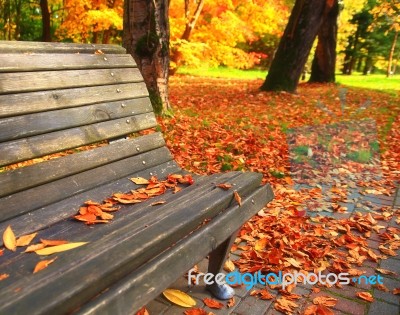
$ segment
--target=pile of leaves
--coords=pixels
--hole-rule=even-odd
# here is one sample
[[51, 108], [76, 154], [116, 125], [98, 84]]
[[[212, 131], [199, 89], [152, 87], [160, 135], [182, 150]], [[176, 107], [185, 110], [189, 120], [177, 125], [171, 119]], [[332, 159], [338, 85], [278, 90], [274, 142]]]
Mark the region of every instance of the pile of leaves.
[[[183, 184], [191, 185], [195, 182], [190, 174], [183, 175], [181, 174], [169, 174], [165, 180], [159, 180], [156, 176], [152, 176], [149, 180], [142, 177], [136, 177], [129, 179], [134, 183], [138, 185], [146, 185], [146, 187], [141, 187], [126, 193], [114, 193], [111, 197], [107, 198], [101, 203], [94, 202], [90, 200], [85, 202], [84, 206], [80, 207], [78, 214], [73, 217], [76, 219], [84, 222], [88, 225], [99, 223], [109, 223], [109, 221], [113, 219], [114, 215], [110, 213], [120, 210], [119, 204], [133, 204], [140, 203], [156, 196], [164, 194], [168, 189], [173, 190], [173, 194], [179, 192], [182, 188], [178, 186], [178, 183]], [[153, 206], [163, 204], [167, 201], [160, 200], [151, 204]]]
[[[175, 116], [158, 120], [166, 137], [167, 144], [179, 165], [195, 173], [208, 174], [232, 170], [256, 171], [263, 173], [263, 182], [272, 184], [276, 199], [243, 226], [232, 251], [241, 255], [234, 263], [241, 272], [300, 272], [306, 273], [330, 272], [337, 273], [346, 272], [353, 276], [365, 274], [361, 267], [367, 261], [376, 262], [397, 255], [396, 251], [400, 248], [400, 227], [387, 227], [387, 221], [400, 223], [400, 212], [398, 208], [375, 205], [365, 199], [348, 197], [353, 193], [359, 196], [368, 195], [393, 195], [396, 187], [400, 181], [400, 148], [395, 144], [400, 142], [400, 112], [398, 97], [375, 91], [353, 90], [334, 85], [300, 85], [297, 94], [259, 92], [260, 81], [233, 80], [174, 76], [171, 81], [171, 101], [175, 109]], [[284, 289], [278, 286], [263, 290], [253, 290], [250, 294], [262, 299], [275, 299], [274, 307], [281, 312], [292, 315], [301, 305], [297, 302], [302, 296], [292, 293], [295, 284]], [[333, 314], [331, 309], [338, 302], [329, 297], [318, 297], [304, 310], [305, 314]], [[378, 249], [371, 249], [368, 242], [373, 234], [378, 235], [380, 241]], [[373, 298], [369, 292], [358, 292], [357, 298], [372, 302]], [[377, 272], [394, 277], [399, 277], [394, 271], [377, 268]], [[345, 203], [354, 205], [356, 209], [350, 217]], [[340, 219], [325, 214], [336, 213], [342, 214]], [[280, 294], [276, 299], [270, 289], [278, 290]], [[379, 286], [378, 290], [389, 291], [385, 286]], [[400, 294], [398, 288], [391, 293]], [[315, 287], [313, 291], [318, 292], [321, 288]]]

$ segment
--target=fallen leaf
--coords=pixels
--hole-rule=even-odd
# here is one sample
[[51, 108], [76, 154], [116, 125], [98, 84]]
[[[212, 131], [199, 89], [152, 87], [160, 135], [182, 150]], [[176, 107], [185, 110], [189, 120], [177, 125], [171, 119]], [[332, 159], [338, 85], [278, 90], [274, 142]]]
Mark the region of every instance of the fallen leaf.
[[392, 293], [395, 295], [399, 295], [400, 293], [400, 288], [396, 288], [394, 289], [393, 289]]
[[217, 184], [216, 187], [223, 188], [221, 189], [228, 190], [233, 187], [231, 184], [225, 183], [220, 183], [222, 184]]
[[144, 178], [140, 177], [133, 177], [135, 178], [130, 178], [131, 181], [138, 185], [142, 185], [149, 184], [150, 182], [150, 181]]
[[213, 299], [208, 298], [204, 298], [203, 301], [205, 304], [206, 305], [211, 308], [216, 309], [221, 309], [223, 307], [225, 307], [223, 306], [225, 305], [220, 302]]
[[209, 313], [207, 313], [204, 309], [196, 308], [195, 309], [191, 309], [184, 311], [184, 314], [187, 315], [209, 315]]
[[16, 242], [16, 246], [19, 247], [24, 246], [28, 246], [35, 237], [38, 234], [36, 233], [31, 233], [33, 234], [25, 235], [24, 235], [18, 238]]
[[36, 273], [46, 268], [58, 258], [56, 256], [55, 258], [48, 260], [43, 260], [37, 263], [34, 269], [33, 273]]
[[376, 288], [377, 288], [377, 289], [385, 292], [389, 292], [390, 291], [385, 285], [381, 284], [376, 284], [372, 286]]
[[51, 254], [65, 251], [73, 249], [79, 247], [88, 243], [89, 242], [76, 242], [74, 243], [69, 243], [61, 245], [56, 246], [48, 247], [34, 251], [39, 255], [51, 255]]
[[0, 281], [5, 279], [9, 277], [9, 274], [3, 273], [4, 274], [0, 274]]
[[242, 205], [242, 201], [240, 196], [237, 191], [234, 191], [234, 197], [237, 202], [239, 205], [240, 206]]
[[332, 307], [336, 305], [338, 300], [332, 297], [328, 296], [318, 296], [313, 299], [313, 303], [317, 305], [323, 305], [328, 307]]
[[387, 255], [393, 256], [397, 256], [396, 252], [389, 248], [387, 248], [383, 245], [380, 245], [379, 248], [380, 251]]
[[286, 297], [282, 297], [278, 299], [277, 299], [275, 304], [274, 302], [274, 308], [277, 310], [282, 312], [286, 314], [288, 313], [290, 314], [294, 312], [294, 309], [298, 307], [299, 305], [296, 303], [285, 298]]
[[3, 240], [4, 246], [8, 249], [12, 251], [16, 251], [16, 238], [14, 233], [12, 230], [11, 226], [9, 225], [6, 229], [3, 234]]
[[54, 246], [66, 244], [69, 242], [65, 240], [53, 240], [41, 239], [41, 241], [44, 245], [49, 246]]
[[148, 310], [144, 307], [143, 307], [138, 311], [137, 311], [135, 315], [149, 315], [149, 314]]
[[261, 290], [254, 290], [249, 294], [252, 296], [258, 296], [260, 299], [265, 300], [269, 300], [274, 298], [274, 297], [267, 289], [263, 289]]
[[173, 289], [167, 289], [163, 291], [163, 295], [170, 301], [173, 303], [183, 307], [192, 307], [196, 305], [196, 302], [192, 297], [185, 293], [179, 290]]
[[377, 271], [382, 274], [397, 276], [397, 273], [390, 270], [385, 269], [381, 268], [376, 268], [376, 272]]
[[224, 265], [223, 269], [228, 272], [231, 272], [235, 270], [235, 266], [233, 262], [229, 259], [227, 259], [224, 264]]
[[46, 245], [42, 243], [37, 243], [39, 244], [34, 244], [27, 247], [25, 251], [26, 252], [33, 252], [46, 247]]
[[357, 297], [358, 297], [369, 302], [373, 302], [374, 300], [374, 299], [371, 294], [372, 293], [366, 292], [358, 292], [356, 293]]
[[233, 297], [229, 299], [227, 303], [227, 307], [229, 308], [233, 307], [236, 303], [235, 298]]
[[167, 202], [163, 200], [161, 200], [156, 202], [151, 203], [151, 206], [154, 206], [164, 204]]

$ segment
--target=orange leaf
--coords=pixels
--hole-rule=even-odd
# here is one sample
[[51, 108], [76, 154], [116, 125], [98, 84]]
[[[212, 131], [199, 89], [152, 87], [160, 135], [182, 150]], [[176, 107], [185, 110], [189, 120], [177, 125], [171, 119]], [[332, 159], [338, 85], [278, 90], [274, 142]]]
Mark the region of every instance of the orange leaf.
[[0, 274], [0, 281], [5, 279], [9, 277], [9, 274], [3, 273], [4, 274]]
[[225, 183], [220, 183], [222, 184], [217, 184], [216, 187], [223, 188], [221, 189], [228, 190], [233, 187], [231, 184]]
[[34, 269], [33, 273], [39, 272], [40, 271], [46, 268], [58, 258], [56, 256], [55, 258], [48, 260], [43, 260], [37, 263]]
[[41, 239], [41, 241], [44, 245], [49, 246], [55, 246], [62, 245], [68, 243], [68, 241], [64, 240], [51, 240]]
[[233, 307], [236, 303], [235, 298], [233, 297], [229, 299], [227, 303], [227, 307], [229, 308]]
[[394, 289], [393, 289], [392, 293], [395, 295], [399, 295], [400, 293], [400, 288], [396, 288]]
[[224, 305], [221, 303], [213, 299], [208, 298], [204, 298], [203, 301], [208, 307], [216, 309], [221, 309]]
[[313, 303], [319, 305], [317, 304], [331, 307], [335, 306], [338, 300], [332, 297], [328, 296], [318, 296], [313, 299]]
[[208, 314], [204, 309], [196, 308], [194, 309], [190, 309], [185, 311], [184, 314], [187, 315], [208, 315]]
[[10, 224], [6, 229], [3, 234], [3, 240], [4, 246], [8, 249], [12, 251], [16, 251], [16, 238], [14, 233], [12, 230]]
[[80, 221], [87, 222], [92, 222], [96, 220], [96, 215], [92, 213], [87, 213], [83, 215], [75, 215], [74, 218]]
[[360, 298], [367, 301], [372, 302], [374, 301], [374, 299], [370, 293], [368, 292], [357, 292], [356, 295]]
[[234, 191], [234, 197], [237, 202], [239, 205], [240, 206], [242, 205], [242, 201], [240, 196], [237, 191]]
[[134, 315], [149, 315], [149, 313], [145, 307], [143, 307]]
[[394, 272], [390, 270], [379, 268], [377, 268], [376, 271], [378, 271], [378, 272], [383, 274], [396, 276], [397, 275], [396, 272]]
[[16, 242], [16, 246], [26, 246], [30, 244], [30, 243], [34, 238], [37, 234], [38, 233], [31, 233], [33, 234], [25, 235], [24, 235], [18, 238]]
[[26, 252], [35, 252], [37, 250], [42, 249], [46, 247], [46, 245], [42, 243], [37, 243], [39, 244], [34, 244], [27, 247], [25, 251]]
[[166, 201], [162, 200], [160, 201], [159, 201], [151, 203], [151, 206], [154, 206], [164, 204], [166, 203]]

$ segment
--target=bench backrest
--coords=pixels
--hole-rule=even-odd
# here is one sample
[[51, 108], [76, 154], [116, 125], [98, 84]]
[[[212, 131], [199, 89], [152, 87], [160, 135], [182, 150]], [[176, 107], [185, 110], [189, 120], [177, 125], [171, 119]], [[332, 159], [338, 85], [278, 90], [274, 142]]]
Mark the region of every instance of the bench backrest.
[[[172, 158], [160, 133], [137, 133], [143, 130], [155, 127], [157, 123], [151, 105], [145, 83], [132, 57], [121, 47], [109, 45], [96, 45], [49, 43], [11, 42], [0, 42], [0, 223], [82, 192], [118, 179], [146, 168], [164, 163]], [[113, 140], [126, 137], [130, 140], [118, 141]], [[25, 167], [16, 168], [21, 161]]]

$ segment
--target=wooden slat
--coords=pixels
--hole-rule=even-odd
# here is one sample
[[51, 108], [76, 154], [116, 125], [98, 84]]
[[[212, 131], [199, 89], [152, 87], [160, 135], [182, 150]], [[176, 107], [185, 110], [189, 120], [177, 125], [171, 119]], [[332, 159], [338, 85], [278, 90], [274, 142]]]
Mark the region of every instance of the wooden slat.
[[0, 166], [7, 165], [26, 160], [66, 150], [112, 138], [123, 136], [127, 134], [150, 128], [155, 127], [157, 123], [153, 112], [93, 124], [55, 132], [7, 142], [0, 143]]
[[0, 174], [0, 198], [10, 194], [47, 183], [61, 178], [91, 169], [113, 162], [149, 151], [166, 145], [160, 133], [152, 134], [129, 140], [115, 142], [106, 146], [97, 148], [93, 150], [85, 151], [43, 162], [29, 166], [1, 173]]
[[44, 71], [34, 72], [12, 73], [0, 73], [0, 82], [3, 82], [0, 86], [0, 94], [5, 94], [31, 92], [38, 91], [81, 87], [85, 87], [101, 85], [140, 82], [144, 82], [140, 72], [137, 68], [114, 68], [112, 69], [68, 70], [62, 71]]
[[100, 50], [104, 53], [121, 54], [125, 54], [126, 50], [122, 47], [116, 45], [94, 44], [86, 44], [64, 43], [35, 42], [19, 41], [0, 41], [0, 53], [7, 53], [11, 52], [16, 53], [28, 53], [33, 51], [36, 52], [47, 53], [51, 54], [56, 53], [78, 53], [83, 54], [87, 53], [92, 54], [99, 50]]
[[5, 117], [59, 109], [82, 106], [82, 105], [107, 102], [148, 96], [148, 92], [145, 83], [130, 83], [128, 84], [120, 84], [82, 88], [64, 89], [48, 91], [33, 92], [17, 94], [0, 95], [0, 117]]
[[187, 238], [166, 252], [157, 257], [122, 280], [113, 285], [105, 292], [78, 309], [76, 313], [81, 315], [98, 314], [110, 315], [121, 314], [133, 314], [141, 307], [153, 299], [190, 268], [207, 255], [210, 251], [229, 237], [245, 222], [268, 202], [273, 199], [273, 193], [269, 185], [261, 187], [250, 196], [244, 199], [241, 207], [237, 206], [233, 206], [229, 211], [229, 215], [220, 215], [215, 218], [203, 228], [195, 232]]
[[[232, 191], [226, 191], [216, 188], [207, 193], [195, 196], [191, 195], [186, 202], [174, 203], [167, 207], [159, 208], [159, 217], [153, 218], [154, 222], [147, 226], [140, 225], [136, 222], [125, 222], [123, 227], [115, 225], [115, 231], [104, 237], [99, 238], [82, 247], [70, 252], [66, 255], [60, 254], [57, 267], [47, 268], [45, 272], [32, 276], [25, 277], [10, 284], [7, 289], [0, 292], [0, 303], [5, 313], [24, 313], [23, 309], [29, 307], [30, 314], [45, 313], [66, 313], [75, 309], [78, 305], [87, 300], [137, 268], [149, 259], [154, 257], [192, 231], [205, 219], [213, 217], [222, 210], [227, 208], [233, 199]], [[262, 178], [256, 174], [247, 173], [236, 177], [233, 181], [239, 193], [246, 187], [256, 188]], [[24, 289], [18, 292], [13, 292], [16, 287], [23, 287]], [[162, 211], [167, 209], [169, 210], [168, 216]], [[43, 290], [48, 293], [44, 298]], [[209, 185], [215, 185], [211, 181]], [[202, 185], [205, 189], [208, 185]]]
[[[29, 234], [40, 230], [50, 237], [52, 237], [52, 233], [48, 230], [50, 226], [57, 226], [58, 233], [64, 232], [70, 234], [69, 240], [73, 236], [77, 235], [77, 239], [84, 233], [88, 232], [86, 228], [83, 233], [78, 229], [75, 223], [70, 226], [71, 221], [65, 222], [65, 220], [71, 218], [85, 201], [90, 200], [101, 202], [116, 192], [127, 192], [138, 187], [128, 178], [140, 176], [140, 177], [149, 178], [154, 175], [160, 178], [164, 178], [169, 174], [173, 174], [182, 172], [178, 165], [172, 160], [163, 163], [137, 172], [133, 172], [125, 175], [121, 178], [113, 181], [78, 193], [67, 197], [61, 200], [39, 208], [31, 212], [0, 222], [0, 231], [4, 231], [8, 225], [11, 225], [14, 232], [18, 236]], [[122, 212], [123, 216], [121, 220], [134, 220], [138, 216], [130, 212], [141, 212], [141, 206], [136, 204], [134, 208], [129, 207]], [[64, 222], [63, 228], [58, 228], [61, 221]], [[113, 221], [119, 220], [120, 212]], [[173, 198], [179, 197], [177, 194], [172, 194]], [[0, 237], [0, 247], [4, 242]], [[0, 262], [0, 269], [3, 267]], [[107, 234], [108, 230], [103, 233]]]
[[94, 188], [116, 180], [135, 172], [142, 170], [170, 161], [172, 157], [165, 146], [160, 148], [146, 152], [140, 155], [114, 162], [64, 178], [2, 198], [0, 200], [0, 222], [9, 219], [59, 201], [74, 195]]
[[115, 55], [100, 55], [78, 54], [40, 54], [36, 53], [28, 54], [13, 54], [9, 53], [1, 54], [0, 52], [0, 72], [17, 72], [38, 71], [53, 70], [57, 71], [61, 70], [82, 69], [99, 69], [136, 67], [136, 64], [131, 56], [127, 54]]
[[152, 106], [148, 97], [143, 98], [139, 98], [114, 102], [102, 103], [74, 108], [43, 112], [19, 116], [0, 119], [0, 142], [8, 141], [21, 138], [78, 126], [92, 124], [98, 122], [150, 112], [152, 111]]

